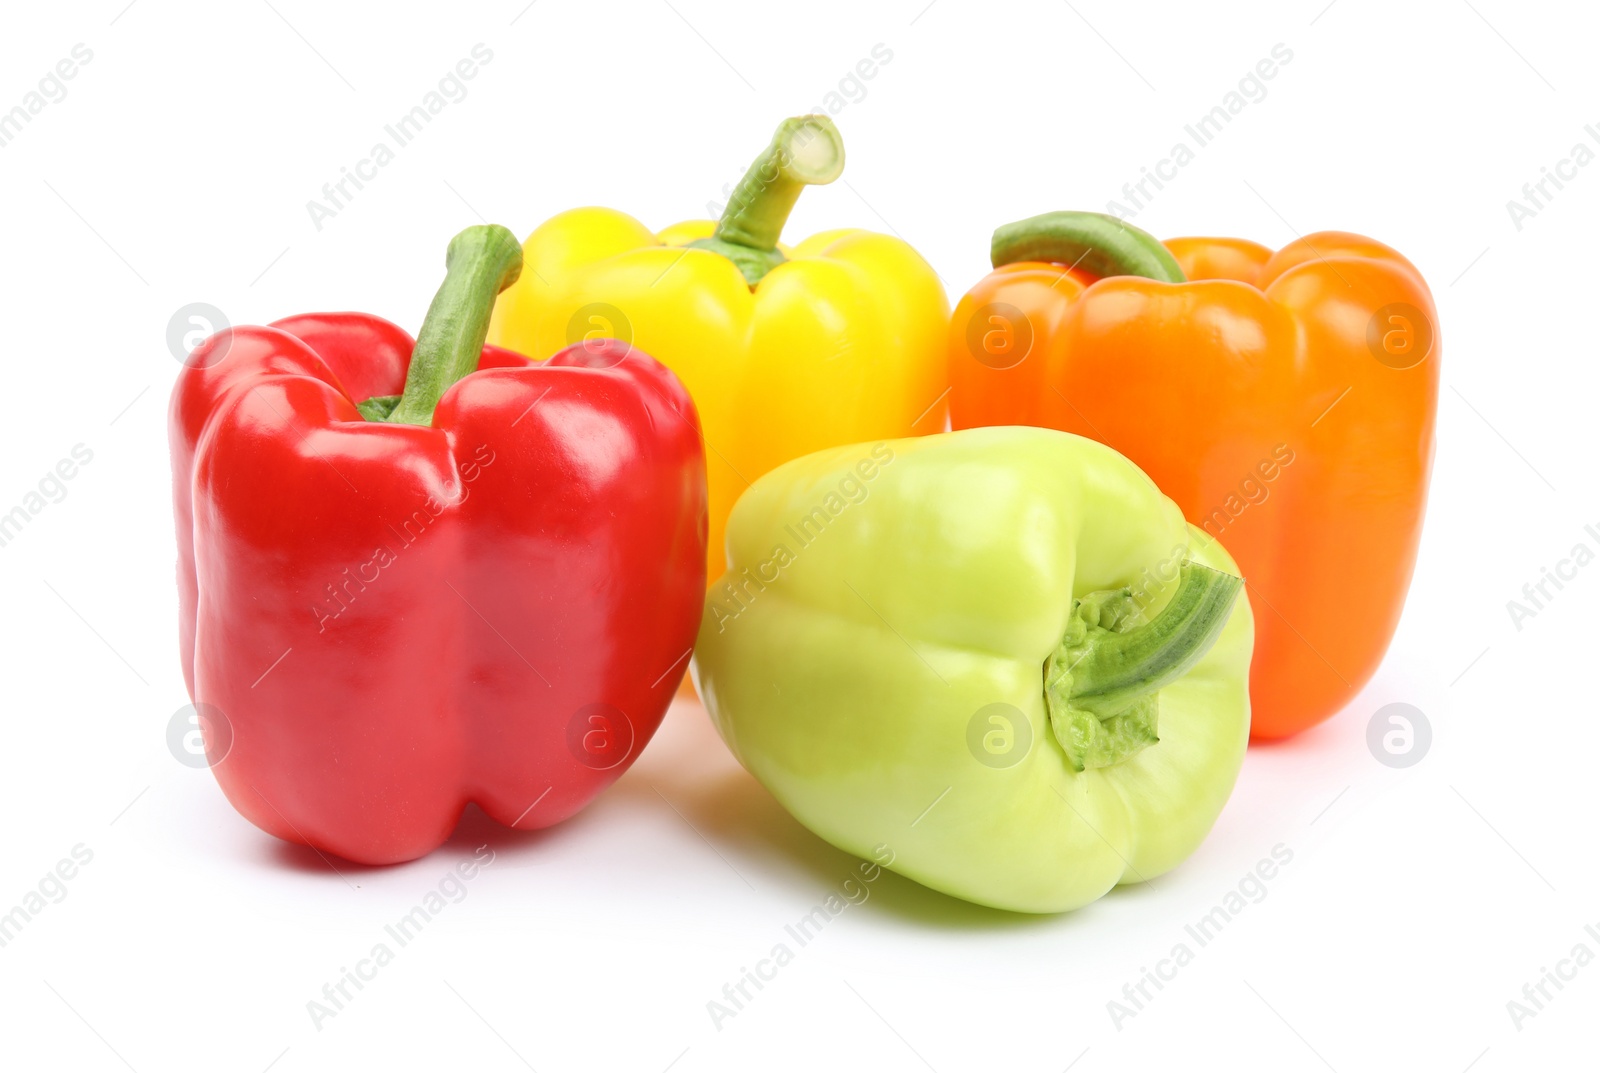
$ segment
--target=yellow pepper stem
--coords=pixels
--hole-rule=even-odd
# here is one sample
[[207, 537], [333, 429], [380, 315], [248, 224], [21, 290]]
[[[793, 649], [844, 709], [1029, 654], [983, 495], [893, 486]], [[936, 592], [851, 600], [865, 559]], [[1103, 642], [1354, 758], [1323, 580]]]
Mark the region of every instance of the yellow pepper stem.
[[713, 237], [693, 242], [691, 246], [717, 252], [734, 262], [752, 287], [786, 258], [776, 249], [784, 226], [804, 186], [829, 184], [841, 175], [845, 161], [842, 139], [832, 120], [824, 115], [808, 115], [786, 119], [778, 128], [767, 148], [757, 157], [739, 183], [719, 221]]

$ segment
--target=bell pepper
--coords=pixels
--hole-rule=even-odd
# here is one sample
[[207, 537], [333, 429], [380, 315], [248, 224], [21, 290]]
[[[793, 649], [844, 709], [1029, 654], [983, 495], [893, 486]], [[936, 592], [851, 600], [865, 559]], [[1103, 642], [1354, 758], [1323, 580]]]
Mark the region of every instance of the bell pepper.
[[1415, 564], [1434, 452], [1434, 428], [1441, 349], [1434, 303], [1419, 271], [1395, 250], [1361, 235], [1333, 231], [1308, 235], [1277, 251], [1240, 239], [1182, 238], [1164, 244], [1115, 217], [1061, 211], [1003, 226], [993, 236], [994, 271], [960, 300], [949, 333], [952, 427], [1026, 423], [1099, 439], [1126, 455], [1178, 503], [1187, 519], [1222, 540], [1242, 568], [1259, 627], [1251, 682], [1254, 738], [1277, 739], [1302, 731], [1341, 710], [1376, 672], [1397, 625]]
[[704, 464], [691, 400], [672, 374], [640, 351], [617, 344], [566, 350], [541, 363], [483, 344], [492, 300], [521, 267], [517, 239], [503, 227], [472, 227], [450, 243], [446, 275], [415, 343], [393, 323], [359, 313], [315, 314], [217, 333], [192, 353], [174, 388], [170, 414], [184, 677], [199, 712], [211, 767], [229, 801], [251, 822], [277, 837], [370, 865], [412, 860], [444, 842], [469, 801], [509, 827], [542, 828], [574, 814], [626, 769], [654, 732], [685, 669], [704, 594]]
[[1126, 459], [1095, 441], [1048, 430], [1014, 427], [973, 430], [827, 450], [790, 462], [757, 481], [738, 503], [729, 522], [726, 573], [710, 588], [691, 673], [717, 728], [738, 759], [803, 825], [842, 850], [877, 860], [936, 890], [998, 908], [1044, 913], [1081, 907], [1120, 883], [1147, 880], [1176, 866], [1198, 846], [1220, 813], [1240, 770], [1248, 735], [1252, 616], [1231, 559]]
[[735, 500], [752, 481], [784, 461], [828, 446], [943, 430], [947, 381], [942, 349], [950, 310], [939, 278], [914, 249], [900, 239], [853, 229], [821, 232], [790, 248], [778, 245], [785, 221], [805, 185], [831, 183], [844, 169], [844, 145], [831, 119], [815, 114], [785, 121], [739, 183], [719, 221], [686, 221], [655, 234], [631, 216], [606, 208], [579, 208], [555, 216], [533, 231], [522, 248], [527, 269], [495, 306], [489, 342], [536, 355], [587, 339], [615, 336], [639, 346], [673, 369], [688, 387], [703, 421], [710, 495], [708, 577], [720, 572], [724, 522]]

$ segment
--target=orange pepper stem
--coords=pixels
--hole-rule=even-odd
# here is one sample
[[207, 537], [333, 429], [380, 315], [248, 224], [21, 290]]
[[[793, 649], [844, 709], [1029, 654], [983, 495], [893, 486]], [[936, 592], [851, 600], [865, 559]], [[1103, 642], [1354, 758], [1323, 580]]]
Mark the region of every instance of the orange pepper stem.
[[994, 267], [1021, 261], [1046, 261], [1080, 267], [1097, 277], [1120, 276], [1139, 276], [1170, 283], [1185, 283], [1185, 275], [1173, 256], [1158, 239], [1114, 216], [1089, 212], [1054, 211], [1003, 225], [994, 232], [991, 245], [991, 259]]
[[844, 164], [843, 140], [830, 118], [820, 115], [807, 115], [784, 120], [766, 149], [756, 158], [732, 194], [712, 237], [695, 241], [690, 246], [713, 251], [731, 259], [752, 286], [786, 258], [776, 247], [785, 224], [804, 186], [829, 184], [841, 175]]

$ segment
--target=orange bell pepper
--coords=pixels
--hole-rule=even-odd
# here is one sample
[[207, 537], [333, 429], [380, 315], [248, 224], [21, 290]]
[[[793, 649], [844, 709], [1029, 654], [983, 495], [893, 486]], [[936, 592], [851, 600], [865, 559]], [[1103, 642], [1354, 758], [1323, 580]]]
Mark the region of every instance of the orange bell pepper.
[[1139, 465], [1194, 523], [1220, 539], [1242, 568], [1258, 628], [1251, 680], [1252, 740], [1284, 738], [1324, 720], [1345, 706], [1374, 674], [1396, 629], [1415, 563], [1432, 463], [1441, 346], [1432, 295], [1416, 268], [1396, 251], [1371, 239], [1341, 231], [1311, 234], [1275, 252], [1245, 239], [1183, 238], [1165, 244], [1111, 216], [1053, 212], [998, 229], [993, 252], [996, 269], [961, 299], [949, 335], [952, 427], [1019, 424], [1057, 428], [1105, 442]]

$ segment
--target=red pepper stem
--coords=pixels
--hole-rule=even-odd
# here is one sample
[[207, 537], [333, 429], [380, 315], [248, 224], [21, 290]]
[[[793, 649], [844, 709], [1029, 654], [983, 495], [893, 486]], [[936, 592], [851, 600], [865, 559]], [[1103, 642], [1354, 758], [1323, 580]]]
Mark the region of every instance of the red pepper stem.
[[837, 179], [844, 168], [844, 147], [838, 129], [826, 115], [807, 115], [787, 119], [779, 126], [767, 148], [757, 157], [733, 192], [712, 238], [698, 240], [690, 246], [714, 251], [735, 262], [751, 287], [786, 258], [776, 248], [788, 217], [805, 185], [824, 185]]
[[490, 316], [496, 296], [519, 277], [522, 265], [521, 246], [511, 231], [497, 224], [468, 227], [452, 239], [447, 250], [446, 275], [432, 301], [414, 347], [402, 397], [386, 421], [430, 426], [438, 401], [453, 383], [477, 369], [487, 334]]

